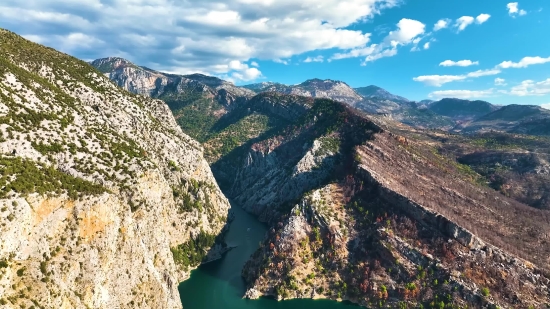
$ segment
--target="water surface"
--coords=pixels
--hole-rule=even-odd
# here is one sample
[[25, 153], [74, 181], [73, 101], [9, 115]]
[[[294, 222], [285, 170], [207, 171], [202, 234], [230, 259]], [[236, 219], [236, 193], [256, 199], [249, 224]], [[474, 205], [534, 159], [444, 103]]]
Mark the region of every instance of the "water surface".
[[255, 217], [247, 213], [238, 206], [233, 205], [233, 210], [235, 217], [226, 236], [226, 241], [229, 246], [239, 246], [228, 252], [222, 259], [206, 264], [191, 272], [191, 277], [179, 285], [179, 291], [184, 309], [330, 309], [358, 309], [354, 305], [327, 300], [316, 300], [304, 299], [283, 301], [279, 302], [272, 299], [263, 298], [258, 300], [241, 299], [245, 292], [245, 284], [241, 276], [241, 269], [250, 256], [259, 246], [264, 237], [266, 230], [266, 226], [258, 221]]

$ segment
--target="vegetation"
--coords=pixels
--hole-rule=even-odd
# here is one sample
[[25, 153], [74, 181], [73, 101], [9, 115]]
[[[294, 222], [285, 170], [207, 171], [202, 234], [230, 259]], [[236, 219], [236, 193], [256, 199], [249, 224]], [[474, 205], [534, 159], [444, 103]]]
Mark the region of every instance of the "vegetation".
[[12, 191], [24, 195], [32, 193], [37, 193], [41, 194], [66, 192], [70, 198], [75, 199], [83, 195], [98, 194], [106, 192], [106, 190], [103, 186], [57, 171], [55, 168], [18, 157], [0, 157], [0, 197], [5, 197]]
[[175, 262], [180, 265], [186, 269], [190, 267], [195, 267], [199, 265], [203, 261], [207, 254], [207, 250], [214, 245], [216, 240], [216, 236], [207, 233], [201, 230], [199, 234], [194, 238], [184, 243], [172, 248], [171, 249], [173, 256]]

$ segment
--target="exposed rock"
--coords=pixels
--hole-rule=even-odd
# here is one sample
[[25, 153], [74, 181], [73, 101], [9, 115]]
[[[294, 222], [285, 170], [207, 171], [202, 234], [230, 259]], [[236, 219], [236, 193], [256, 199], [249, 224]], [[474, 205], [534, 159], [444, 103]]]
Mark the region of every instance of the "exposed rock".
[[[230, 205], [219, 189], [207, 163], [202, 156], [202, 147], [182, 132], [164, 102], [131, 95], [119, 88], [84, 62], [27, 41], [8, 31], [0, 30], [0, 100], [6, 114], [0, 121], [0, 169], [5, 177], [0, 178], [0, 253], [0, 299], [11, 307], [31, 307], [34, 303], [47, 308], [181, 308], [177, 284], [189, 275], [186, 270], [175, 263], [170, 249], [195, 237], [200, 231], [217, 236], [225, 224]], [[184, 209], [184, 195], [201, 204], [202, 208]]]

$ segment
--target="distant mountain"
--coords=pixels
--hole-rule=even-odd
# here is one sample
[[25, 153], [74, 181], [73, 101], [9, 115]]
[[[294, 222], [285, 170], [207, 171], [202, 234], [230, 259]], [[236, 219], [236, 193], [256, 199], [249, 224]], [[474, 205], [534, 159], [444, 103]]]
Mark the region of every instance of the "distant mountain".
[[392, 101], [397, 102], [409, 102], [409, 100], [403, 97], [396, 95], [392, 94], [384, 89], [377, 86], [372, 85], [364, 87], [354, 88], [355, 91], [364, 98], [378, 98]]
[[252, 90], [258, 93], [261, 92], [278, 92], [282, 94], [286, 94], [297, 95], [316, 98], [326, 98], [346, 103], [352, 105], [362, 100], [364, 98], [357, 93], [356, 93], [352, 87], [341, 81], [337, 81], [328, 79], [324, 80], [318, 79], [311, 79], [297, 85], [286, 85], [278, 83], [268, 82], [242, 86], [244, 88]]
[[490, 113], [498, 109], [499, 107], [485, 101], [478, 100], [474, 101], [452, 98], [445, 98], [427, 105], [430, 110], [440, 115], [449, 117], [456, 121], [461, 121], [472, 120]]
[[91, 64], [107, 76], [119, 86], [131, 92], [159, 99], [165, 101], [173, 112], [179, 124], [185, 133], [202, 142], [207, 139], [202, 134], [210, 129], [213, 124], [223, 115], [238, 103], [243, 102], [255, 95], [254, 91], [240, 87], [219, 78], [200, 74], [180, 75], [164, 73], [144, 67], [136, 65], [125, 59], [113, 57], [94, 60]]
[[169, 97], [178, 97], [185, 92], [202, 92], [205, 96], [215, 98], [221, 103], [228, 105], [232, 103], [240, 97], [250, 97], [254, 95], [254, 91], [240, 87], [238, 87], [231, 83], [213, 76], [207, 76], [202, 74], [180, 75], [164, 73], [149, 68], [136, 65], [125, 59], [116, 57], [109, 57], [92, 61], [90, 64], [99, 70], [121, 87], [131, 92], [149, 96], [156, 98]]
[[492, 130], [513, 133], [518, 133], [534, 135], [550, 135], [550, 111], [539, 106], [533, 105], [519, 105], [513, 104], [501, 108], [477, 119], [467, 124], [462, 130], [464, 132], [484, 132]]

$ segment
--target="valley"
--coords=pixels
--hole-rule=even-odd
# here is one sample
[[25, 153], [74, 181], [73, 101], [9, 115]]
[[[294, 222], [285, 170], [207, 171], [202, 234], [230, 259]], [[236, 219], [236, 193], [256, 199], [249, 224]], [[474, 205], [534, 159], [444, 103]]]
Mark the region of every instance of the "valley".
[[[268, 82], [244, 87], [259, 93], [234, 104], [226, 104], [211, 98], [207, 106], [200, 99], [186, 106], [201, 111], [216, 121], [208, 130], [199, 134], [209, 137], [202, 140], [214, 174], [225, 194], [268, 226], [267, 237], [243, 269], [249, 299], [267, 296], [279, 299], [323, 298], [350, 301], [369, 307], [421, 305], [429, 307], [526, 307], [547, 303], [549, 253], [546, 248], [549, 224], [547, 206], [545, 186], [547, 177], [546, 136], [519, 135], [511, 131], [487, 129], [468, 134], [456, 134], [457, 124], [466, 125], [507, 107], [454, 99], [452, 111], [446, 109], [444, 102], [414, 103], [371, 86], [361, 90], [365, 97], [361, 97], [345, 84], [329, 80], [312, 80], [293, 87]], [[446, 125], [430, 128], [421, 120], [441, 121]], [[413, 114], [407, 122], [395, 115], [405, 110]], [[487, 108], [471, 113], [473, 105], [485, 104]], [[366, 103], [383, 110], [368, 110]], [[528, 190], [519, 187], [519, 183], [530, 185]], [[544, 118], [545, 111], [538, 109], [537, 114]], [[200, 108], [219, 104], [212, 110]], [[496, 162], [503, 162], [507, 167], [497, 167]], [[520, 282], [533, 282], [529, 287]], [[522, 125], [521, 117], [515, 125]], [[490, 152], [495, 159], [487, 159]]]
[[9, 31], [0, 29], [0, 266], [0, 305], [9, 308], [182, 308], [191, 309], [216, 308], [406, 308], [544, 308], [550, 304], [550, 151], [549, 110], [529, 105], [496, 106], [487, 102], [452, 99], [414, 102], [373, 85], [354, 89], [342, 81], [313, 79], [292, 86], [268, 82], [240, 87], [219, 78], [200, 74], [179, 75], [160, 72], [114, 56], [86, 62], [29, 41]]

